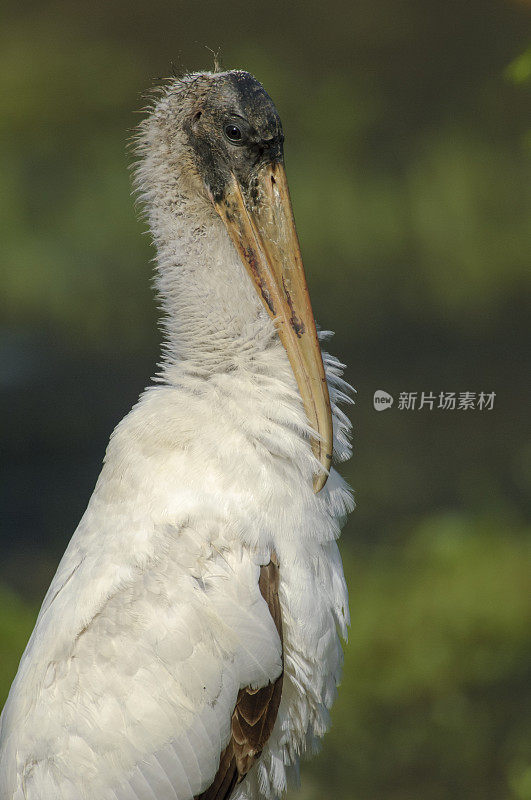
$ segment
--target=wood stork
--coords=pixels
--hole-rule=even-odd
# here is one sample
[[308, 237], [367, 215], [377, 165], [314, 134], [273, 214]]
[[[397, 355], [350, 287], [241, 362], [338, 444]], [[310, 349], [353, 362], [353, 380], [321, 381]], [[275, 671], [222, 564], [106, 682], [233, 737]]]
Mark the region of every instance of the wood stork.
[[337, 359], [322, 358], [306, 284], [283, 164], [283, 133], [277, 110], [259, 82], [245, 71], [190, 74], [161, 88], [138, 132], [136, 183], [157, 251], [157, 284], [163, 307], [166, 338], [160, 376], [113, 432], [93, 495], [52, 581], [2, 714], [0, 737], [0, 800], [211, 800], [277, 798], [297, 773], [299, 759], [326, 731], [342, 663], [340, 640], [348, 623], [347, 593], [336, 541], [344, 514], [353, 507], [348, 487], [331, 467], [333, 420], [336, 457], [349, 457], [349, 422], [335, 404], [349, 395]]

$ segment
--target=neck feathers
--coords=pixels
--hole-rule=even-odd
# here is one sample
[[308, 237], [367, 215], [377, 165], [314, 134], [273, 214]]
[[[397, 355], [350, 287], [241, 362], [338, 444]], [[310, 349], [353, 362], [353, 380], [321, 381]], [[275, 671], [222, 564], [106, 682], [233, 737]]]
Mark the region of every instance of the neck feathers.
[[157, 269], [156, 284], [164, 314], [164, 325], [166, 336], [166, 354], [171, 362], [180, 361], [195, 362], [204, 369], [226, 371], [246, 364], [259, 351], [270, 346], [277, 338], [274, 326], [263, 308], [250, 279], [221, 222], [213, 209], [206, 208], [202, 215], [197, 214], [182, 201], [179, 214], [165, 218], [161, 227], [156, 231], [157, 245]]
[[[161, 303], [165, 336], [163, 372], [174, 365], [191, 366], [199, 372], [228, 371], [242, 366], [249, 367], [263, 351], [272, 347], [281, 347], [273, 324], [266, 313], [247, 273], [219, 217], [202, 187], [179, 124], [175, 124], [175, 109], [170, 107], [170, 97], [160, 100], [140, 128], [136, 148], [139, 159], [136, 166], [135, 187], [144, 210], [156, 250], [156, 286]], [[171, 136], [167, 124], [170, 114], [173, 121]]]

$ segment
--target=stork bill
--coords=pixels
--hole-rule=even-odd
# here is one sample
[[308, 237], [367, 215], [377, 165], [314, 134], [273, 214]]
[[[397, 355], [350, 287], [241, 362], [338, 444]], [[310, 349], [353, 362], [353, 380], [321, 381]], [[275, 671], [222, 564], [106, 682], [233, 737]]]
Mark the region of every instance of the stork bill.
[[337, 404], [350, 398], [339, 361], [320, 351], [284, 169], [282, 126], [275, 106], [259, 82], [244, 71], [191, 74], [168, 82], [155, 98], [138, 130], [136, 184], [156, 249], [156, 283], [162, 307], [165, 341], [160, 375], [113, 432], [94, 492], [53, 578], [0, 719], [0, 800], [276, 800], [297, 772], [299, 759], [326, 731], [343, 661], [340, 640], [348, 624], [348, 598], [336, 541], [346, 512], [352, 509], [351, 492], [331, 465], [333, 451], [339, 460], [349, 457], [349, 422]]
[[328, 388], [294, 221], [284, 166], [277, 157], [257, 169], [250, 187], [244, 186], [232, 172], [226, 190], [214, 203], [269, 314], [277, 323], [279, 337], [285, 348], [297, 382], [309, 423], [317, 434], [312, 440], [313, 451], [324, 469], [314, 476], [314, 490], [319, 492], [326, 482], [332, 459], [332, 417]]

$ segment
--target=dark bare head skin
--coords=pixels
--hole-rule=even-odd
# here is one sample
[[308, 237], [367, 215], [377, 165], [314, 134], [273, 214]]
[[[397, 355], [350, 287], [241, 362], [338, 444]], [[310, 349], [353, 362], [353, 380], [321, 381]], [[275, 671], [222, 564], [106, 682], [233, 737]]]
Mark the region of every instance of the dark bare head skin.
[[246, 71], [230, 71], [209, 76], [208, 86], [199, 95], [191, 114], [184, 122], [184, 127], [189, 143], [197, 157], [199, 170], [208, 189], [214, 199], [218, 202], [223, 198], [231, 173], [236, 176], [244, 191], [252, 191], [253, 177], [259, 167], [266, 163], [282, 162], [284, 138], [280, 118], [273, 102], [260, 83]]

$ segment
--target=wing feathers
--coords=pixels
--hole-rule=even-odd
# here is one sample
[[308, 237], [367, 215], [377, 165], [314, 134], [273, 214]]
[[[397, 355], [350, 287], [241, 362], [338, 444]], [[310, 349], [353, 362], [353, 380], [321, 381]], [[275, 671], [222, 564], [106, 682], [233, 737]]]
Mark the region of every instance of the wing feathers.
[[[229, 800], [234, 788], [245, 776], [259, 757], [274, 727], [282, 694], [282, 684], [283, 672], [276, 681], [260, 688], [246, 687], [239, 692], [237, 702], [232, 715], [231, 740], [221, 755], [218, 771], [214, 780], [210, 787], [194, 800]], [[276, 558], [273, 553], [269, 564], [260, 567], [259, 589], [267, 604], [282, 643], [282, 622], [279, 595], [279, 568]]]
[[230, 743], [221, 755], [218, 771], [212, 784], [205, 792], [195, 798], [195, 800], [226, 800], [230, 797], [238, 779], [238, 772], [236, 768], [234, 754]]

